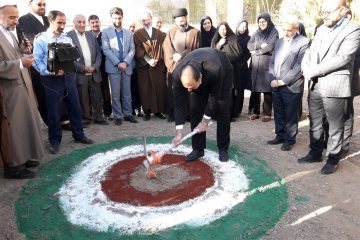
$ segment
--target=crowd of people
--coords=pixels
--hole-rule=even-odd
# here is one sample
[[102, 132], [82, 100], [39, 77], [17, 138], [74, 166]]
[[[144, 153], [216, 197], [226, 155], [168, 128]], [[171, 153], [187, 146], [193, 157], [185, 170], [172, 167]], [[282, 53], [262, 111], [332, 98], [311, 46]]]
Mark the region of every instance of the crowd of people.
[[[192, 130], [199, 129], [200, 133], [192, 138], [192, 152], [186, 156], [186, 161], [194, 161], [202, 157], [206, 148], [205, 133], [210, 120], [216, 118], [219, 160], [225, 162], [229, 160], [228, 151], [230, 140], [230, 121], [236, 121], [243, 110], [245, 90], [251, 90], [248, 112], [250, 121], [260, 119], [261, 92], [263, 96], [262, 122], [268, 122], [274, 119], [276, 137], [266, 143], [270, 145], [282, 144], [281, 150], [290, 152], [296, 141], [298, 123], [302, 113], [302, 100], [305, 82], [309, 83], [310, 152], [303, 158], [298, 159], [298, 163], [309, 163], [322, 161], [322, 152], [326, 148], [326, 163], [320, 173], [329, 174], [335, 171], [342, 156], [349, 152], [354, 116], [353, 98], [360, 94], [359, 65], [360, 26], [351, 20], [351, 11], [343, 0], [324, 0], [321, 13], [323, 24], [317, 28], [316, 34], [311, 41], [307, 38], [304, 27], [296, 16], [287, 16], [280, 20], [284, 36], [279, 39], [279, 33], [271, 19], [270, 13], [260, 13], [257, 18], [258, 29], [250, 36], [247, 19], [240, 20], [233, 31], [226, 21], [222, 21], [215, 27], [210, 16], [200, 18], [200, 30], [189, 25], [187, 8], [178, 8], [173, 11], [174, 26], [166, 33], [161, 30], [163, 22], [161, 16], [156, 16], [148, 9], [142, 10], [140, 17], [141, 26], [138, 30], [134, 21], [126, 28], [123, 23], [124, 13], [118, 6], [110, 9], [111, 25], [101, 30], [100, 18], [94, 14], [87, 17], [80, 14], [73, 18], [74, 29], [65, 34], [66, 16], [63, 11], [51, 10], [46, 17], [46, 0], [29, 0], [30, 12], [20, 17], [16, 3], [7, 2], [0, 5], [0, 124], [1, 161], [4, 166], [4, 178], [33, 178], [35, 173], [28, 169], [39, 165], [45, 149], [42, 137], [39, 116], [48, 127], [49, 153], [59, 154], [63, 129], [71, 130], [75, 143], [90, 144], [95, 142], [85, 136], [84, 129], [90, 124], [108, 125], [111, 121], [120, 127], [124, 120], [137, 125], [139, 117], [148, 122], [152, 116], [175, 123], [177, 132], [172, 144], [179, 145], [185, 121], [190, 121]], [[55, 44], [67, 44], [76, 48], [78, 53], [72, 68], [49, 69], [49, 62], [55, 61], [50, 48]], [[17, 39], [12, 32], [16, 27]]]

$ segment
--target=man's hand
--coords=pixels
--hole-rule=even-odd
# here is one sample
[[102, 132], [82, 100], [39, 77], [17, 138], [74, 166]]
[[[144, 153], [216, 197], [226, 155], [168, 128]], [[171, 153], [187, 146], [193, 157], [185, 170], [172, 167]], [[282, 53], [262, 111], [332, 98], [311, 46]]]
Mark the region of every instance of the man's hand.
[[271, 81], [271, 87], [273, 88], [277, 88], [278, 86], [278, 81], [275, 79]]
[[32, 50], [32, 46], [30, 41], [28, 39], [24, 39], [24, 41], [23, 39], [20, 45], [20, 48], [23, 53], [27, 53], [30, 54]]
[[158, 61], [155, 59], [150, 59], [149, 64], [151, 67], [155, 67], [156, 66]]
[[33, 64], [34, 60], [34, 58], [32, 54], [28, 55], [24, 55], [21, 59], [22, 64], [24, 68], [28, 68]]
[[172, 141], [172, 145], [175, 147], [179, 145], [181, 140], [183, 136], [183, 131], [182, 129], [178, 129], [175, 137], [174, 137]]
[[64, 75], [64, 71], [62, 69], [58, 69], [60, 70], [56, 73], [52, 72], [53, 73], [49, 73], [53, 76], [63, 76]]
[[181, 60], [182, 56], [178, 53], [173, 54], [173, 58], [172, 56], [173, 61], [177, 62]]
[[261, 48], [263, 48], [267, 46], [269, 44], [265, 43], [262, 43], [261, 46]]
[[118, 67], [120, 71], [125, 71], [127, 66], [128, 65], [124, 62], [122, 62], [118, 64]]
[[221, 38], [218, 43], [218, 44], [220, 47], [226, 43], [226, 38]]
[[312, 79], [310, 78], [313, 78], [311, 71], [312, 70], [303, 70], [303, 75], [306, 81], [307, 79], [308, 81]]
[[198, 129], [199, 131], [199, 133], [204, 132], [206, 132], [208, 128], [208, 120], [207, 120], [203, 118], [203, 119], [197, 126], [194, 130]]
[[95, 68], [90, 66], [89, 67], [85, 67], [84, 72], [85, 73], [93, 73], [95, 70]]

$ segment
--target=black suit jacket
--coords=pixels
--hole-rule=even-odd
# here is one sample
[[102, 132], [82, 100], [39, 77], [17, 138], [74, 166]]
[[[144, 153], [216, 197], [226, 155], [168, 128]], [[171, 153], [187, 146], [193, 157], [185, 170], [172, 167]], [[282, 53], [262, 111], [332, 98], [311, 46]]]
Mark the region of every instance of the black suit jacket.
[[[202, 77], [201, 84], [198, 89], [192, 91], [195, 93], [201, 93], [210, 94], [210, 97], [216, 101], [229, 101], [230, 92], [233, 82], [233, 69], [231, 63], [224, 53], [216, 49], [208, 48], [201, 48], [193, 51], [186, 55], [179, 63], [173, 72], [173, 86], [175, 110], [175, 121], [176, 125], [184, 124], [184, 113], [187, 94], [187, 89], [183, 87], [180, 78], [180, 72], [186, 65], [190, 64], [201, 71]], [[214, 104], [209, 104], [209, 100], [204, 114], [208, 116], [212, 117], [215, 111], [211, 108]]]
[[36, 35], [47, 30], [49, 26], [49, 22], [47, 17], [43, 16], [42, 18], [43, 18], [44, 25], [34, 16], [30, 13], [27, 14], [22, 16], [21, 16], [18, 21], [17, 29], [17, 33], [19, 41], [20, 43], [23, 38], [23, 34], [21, 33], [24, 33], [25, 37], [29, 39], [32, 44]]

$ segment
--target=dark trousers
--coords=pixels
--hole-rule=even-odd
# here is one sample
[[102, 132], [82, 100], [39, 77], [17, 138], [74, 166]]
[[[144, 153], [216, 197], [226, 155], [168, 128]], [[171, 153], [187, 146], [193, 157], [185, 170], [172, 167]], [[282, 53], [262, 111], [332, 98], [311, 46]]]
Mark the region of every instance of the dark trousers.
[[166, 82], [167, 86], [167, 96], [166, 107], [166, 111], [169, 117], [174, 117], [174, 99], [172, 87], [172, 75], [169, 71], [167, 74], [167, 78]]
[[324, 147], [324, 130], [323, 125], [325, 116], [327, 120], [329, 125], [329, 137], [327, 145], [327, 162], [331, 164], [337, 164], [339, 160], [339, 156], [342, 148], [343, 133], [346, 109], [347, 103], [349, 98], [333, 98], [322, 96], [319, 91], [318, 86], [315, 85], [314, 89], [309, 92], [310, 133], [310, 154], [316, 157], [321, 157]]
[[[210, 100], [215, 108], [216, 112], [217, 122], [217, 145], [219, 150], [223, 150], [227, 151], [229, 146], [230, 140], [230, 91], [228, 97], [225, 101], [218, 101], [211, 99]], [[191, 112], [190, 117], [191, 127], [192, 131], [201, 121], [203, 117], [207, 103], [209, 99], [209, 94], [202, 93], [196, 92], [191, 92]], [[192, 148], [195, 150], [202, 150], [206, 148], [206, 132], [202, 132], [204, 133], [197, 134], [192, 137]]]
[[[166, 107], [166, 112], [168, 115], [169, 116], [173, 118], [174, 116], [174, 97], [172, 87], [172, 82], [173, 80], [172, 75], [169, 71], [167, 74], [167, 78], [166, 82], [167, 86]], [[190, 94], [189, 94], [185, 104], [185, 119], [188, 119], [189, 115], [190, 104], [191, 100]]]
[[48, 123], [48, 116], [46, 103], [45, 92], [43, 84], [43, 82], [39, 73], [34, 67], [30, 67], [30, 70], [33, 88], [35, 94], [37, 99], [38, 106], [38, 110], [42, 119], [47, 126]]
[[102, 95], [103, 101], [103, 112], [106, 117], [108, 117], [111, 115], [112, 111], [111, 98], [109, 82], [108, 75], [105, 71], [105, 70], [101, 68], [102, 80], [100, 84], [101, 88]]
[[77, 85], [80, 103], [82, 111], [82, 118], [88, 120], [92, 120], [99, 121], [104, 119], [103, 116], [102, 112], [103, 106], [103, 101], [100, 83], [93, 80], [93, 75], [88, 75], [90, 76], [85, 76], [87, 80], [87, 81], [80, 85]]
[[77, 140], [83, 139], [85, 137], [82, 124], [81, 117], [81, 109], [79, 101], [79, 98], [74, 77], [74, 74], [70, 73], [60, 77], [46, 76], [43, 77], [44, 81], [45, 92], [47, 109], [48, 113], [48, 133], [49, 141], [51, 145], [56, 145], [60, 144], [62, 137], [61, 124], [60, 105], [63, 100], [66, 105], [71, 125], [72, 133], [73, 138]]
[[[270, 92], [266, 92], [262, 94], [265, 96], [264, 97], [263, 106], [263, 114], [266, 116], [271, 116], [272, 114], [272, 93]], [[260, 114], [261, 92], [252, 92], [253, 98], [253, 110], [254, 108], [253, 113], [256, 114]]]
[[242, 86], [241, 87], [241, 83], [238, 79], [235, 85], [234, 83], [234, 88], [232, 89], [231, 104], [231, 117], [237, 118], [239, 115], [242, 111], [244, 99], [244, 90]]
[[141, 104], [140, 97], [138, 89], [138, 86], [137, 73], [136, 69], [133, 69], [133, 74], [131, 76], [131, 90], [132, 106], [133, 112], [135, 109], [140, 110], [141, 108]]
[[257, 101], [258, 101], [260, 100], [256, 100], [254, 99], [259, 97], [259, 95], [253, 92], [252, 91], [249, 98], [248, 113], [249, 114], [254, 114], [254, 106]]
[[273, 105], [274, 109], [274, 114], [275, 128], [276, 138], [283, 140], [290, 144], [294, 144], [296, 141], [296, 136], [298, 132], [298, 120], [299, 102], [301, 99], [301, 95], [299, 94], [289, 92], [288, 90], [280, 87], [275, 91], [273, 91], [272, 96]]

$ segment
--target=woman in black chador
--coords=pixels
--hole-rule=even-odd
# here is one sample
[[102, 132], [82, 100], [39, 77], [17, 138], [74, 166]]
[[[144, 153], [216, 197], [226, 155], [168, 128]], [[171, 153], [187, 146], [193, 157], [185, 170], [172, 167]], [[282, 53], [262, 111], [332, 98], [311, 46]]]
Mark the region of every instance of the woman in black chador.
[[200, 23], [201, 39], [201, 47], [210, 47], [212, 39], [216, 31], [216, 29], [213, 25], [212, 19], [208, 16], [203, 16], [201, 19]]
[[232, 31], [227, 22], [221, 22], [218, 26], [215, 34], [212, 40], [211, 45], [212, 48], [215, 48], [225, 53], [225, 54], [229, 59], [233, 67], [233, 75], [234, 77], [233, 82], [231, 108], [230, 110], [231, 114], [231, 121], [235, 121], [239, 114], [238, 108], [239, 110], [239, 94], [241, 91], [241, 85], [238, 78], [236, 76], [238, 75], [237, 70], [238, 61], [242, 55], [242, 50], [238, 43], [237, 38], [234, 32]]
[[[245, 19], [238, 22], [236, 29], [236, 33], [238, 45], [242, 49], [243, 53], [239, 59], [237, 64], [237, 68], [236, 75], [234, 75], [234, 79], [239, 83], [239, 89], [238, 98], [236, 102], [238, 103], [234, 110], [241, 114], [243, 106], [244, 98], [244, 89], [251, 90], [252, 88], [251, 75], [251, 71], [248, 65], [248, 61], [251, 56], [250, 52], [247, 48], [247, 44], [250, 39], [248, 27], [248, 23]], [[249, 112], [252, 112], [253, 106], [250, 96], [249, 107]]]

